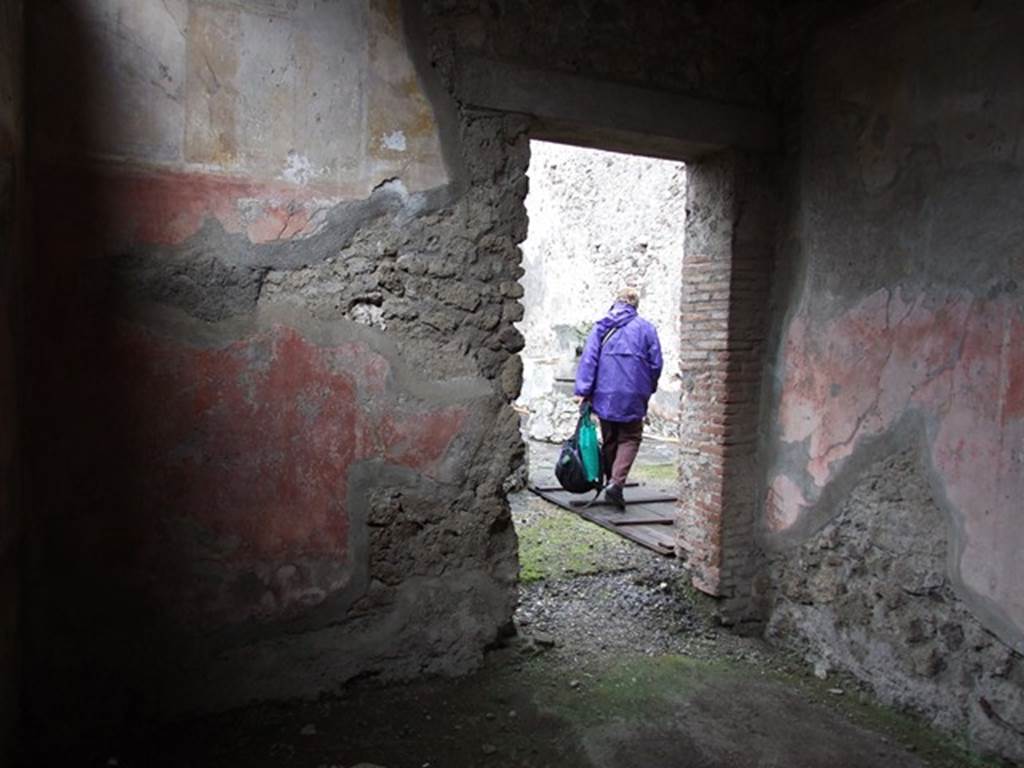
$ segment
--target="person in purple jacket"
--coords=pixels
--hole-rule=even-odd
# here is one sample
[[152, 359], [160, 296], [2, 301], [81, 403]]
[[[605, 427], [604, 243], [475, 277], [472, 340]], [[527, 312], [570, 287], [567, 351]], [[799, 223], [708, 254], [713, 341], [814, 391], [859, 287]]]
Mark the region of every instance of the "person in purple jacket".
[[576, 374], [575, 393], [577, 402], [589, 401], [593, 410], [600, 418], [602, 441], [602, 459], [610, 481], [605, 491], [605, 499], [624, 511], [623, 488], [640, 446], [649, 397], [656, 391], [663, 364], [659, 338], [653, 325], [638, 315], [639, 294], [634, 288], [623, 288], [606, 316], [596, 323], [585, 344]]

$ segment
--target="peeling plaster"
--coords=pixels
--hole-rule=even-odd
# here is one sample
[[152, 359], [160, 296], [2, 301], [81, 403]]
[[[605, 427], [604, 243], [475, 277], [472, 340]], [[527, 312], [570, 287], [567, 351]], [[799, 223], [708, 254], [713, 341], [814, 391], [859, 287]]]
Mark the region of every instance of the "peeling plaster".
[[918, 411], [925, 417], [927, 448], [941, 496], [946, 499], [963, 535], [953, 566], [963, 587], [1003, 614], [1003, 631], [1012, 626], [1017, 648], [1024, 648], [1019, 636], [1024, 629], [1024, 532], [1019, 520], [1024, 483], [1019, 450], [1024, 441], [1024, 312], [1014, 297], [980, 298], [965, 292], [935, 295], [898, 289], [877, 291], [827, 322], [816, 321], [808, 312], [798, 313], [789, 326], [784, 347], [782, 395], [778, 417], [783, 443], [799, 447], [800, 466], [777, 466], [771, 476], [766, 504], [768, 529], [782, 534], [806, 517], [845, 464], [861, 446], [891, 429], [909, 409]]
[[405, 134], [401, 131], [394, 131], [383, 136], [380, 141], [382, 148], [400, 152], [405, 152], [407, 145]]
[[287, 161], [280, 177], [286, 181], [302, 186], [306, 186], [311, 181], [319, 175], [313, 166], [309, 158], [293, 150], [288, 155]]

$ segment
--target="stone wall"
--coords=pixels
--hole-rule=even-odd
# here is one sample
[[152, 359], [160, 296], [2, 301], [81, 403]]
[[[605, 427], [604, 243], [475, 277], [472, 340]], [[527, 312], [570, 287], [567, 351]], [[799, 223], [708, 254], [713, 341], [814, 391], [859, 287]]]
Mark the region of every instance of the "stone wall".
[[821, 675], [840, 668], [872, 682], [877, 695], [888, 704], [921, 712], [938, 726], [955, 733], [970, 732], [974, 741], [1015, 761], [1024, 760], [1024, 744], [1016, 724], [1024, 721], [1024, 660], [991, 634], [958, 595], [947, 573], [950, 543], [949, 520], [932, 495], [926, 466], [915, 450], [898, 449], [862, 472], [854, 489], [839, 503], [833, 520], [796, 548], [776, 555], [770, 567], [778, 586], [778, 597], [768, 629], [768, 638], [800, 648]]
[[[683, 296], [681, 343], [692, 342], [691, 357], [680, 365], [684, 388], [691, 392], [692, 430], [680, 441], [697, 460], [682, 459], [683, 488], [697, 488], [681, 507], [682, 530], [676, 550], [696, 566], [696, 585], [728, 599], [729, 621], [750, 619], [752, 563], [756, 563], [755, 518], [763, 493], [761, 439], [762, 354], [770, 329], [768, 302], [776, 234], [775, 214], [780, 195], [771, 142], [764, 156], [727, 150], [740, 134], [701, 110], [740, 105], [752, 108], [771, 134], [784, 55], [794, 43], [774, 4], [738, 0], [716, 3], [688, 2], [631, 3], [599, 0], [557, 5], [520, 0], [503, 0], [482, 4], [469, 0], [438, 0], [426, 4], [441, 72], [450, 74], [479, 65], [486, 74], [488, 61], [579, 76], [611, 87], [606, 105], [592, 92], [558, 94], [565, 103], [553, 110], [541, 95], [533, 103], [543, 114], [555, 114], [554, 128], [543, 117], [534, 124], [561, 141], [592, 146], [625, 146], [643, 155], [645, 143], [634, 113], [628, 138], [607, 130], [590, 130], [571, 114], [573, 106], [590, 115], [631, 109], [615, 99], [619, 84], [641, 85], [647, 97], [639, 114], [655, 125], [665, 110], [654, 108], [660, 91], [666, 104], [693, 103], [695, 111], [684, 120], [709, 129], [697, 145], [688, 144], [688, 177], [705, 165], [726, 198], [708, 207], [708, 214], [695, 218], [687, 212], [688, 237], [714, 246], [693, 275], [701, 282], [710, 276], [698, 274], [708, 264], [725, 270], [724, 285], [693, 291], [692, 324], [687, 330], [687, 295]], [[505, 100], [529, 108], [532, 100], [517, 91], [526, 85], [481, 76], [490, 87], [510, 90]], [[670, 152], [657, 137], [650, 137], [651, 154]], [[687, 211], [705, 202], [689, 188]], [[473, 73], [461, 72], [458, 81], [467, 83], [472, 98]], [[808, 25], [817, 13], [806, 12]], [[716, 128], [731, 135], [714, 136]]]
[[22, 91], [23, 67], [23, 6], [20, 0], [1, 0], [0, 5], [0, 763], [9, 753], [17, 722], [17, 694], [20, 675], [20, 582], [18, 564], [22, 549], [23, 509], [19, 500], [17, 435], [20, 424], [16, 398], [18, 379], [17, 331], [19, 319], [19, 287], [24, 251], [22, 224], [26, 202], [24, 179], [24, 108]]
[[31, 5], [32, 34], [49, 42], [32, 50], [36, 249], [30, 280], [32, 428], [29, 440], [31, 503], [38, 511], [31, 533], [29, 700], [35, 724], [47, 723], [47, 739], [88, 719], [228, 707], [256, 698], [316, 695], [360, 674], [394, 678], [471, 670], [514, 610], [517, 559], [503, 484], [523, 460], [516, 415], [508, 404], [520, 391], [519, 241], [524, 238], [528, 141], [521, 118], [459, 113], [423, 59], [424, 44], [405, 36], [399, 5], [390, 1], [318, 3], [89, 0]]
[[678, 322], [680, 279], [684, 242], [686, 179], [683, 164], [544, 142], [532, 141], [529, 175], [530, 189], [526, 203], [531, 228], [522, 248], [524, 263], [524, 318], [517, 326], [527, 342], [523, 351], [524, 385], [518, 404], [529, 411], [524, 429], [532, 439], [563, 441], [573, 430], [579, 412], [571, 398], [573, 385], [555, 380], [574, 377], [576, 354], [592, 324], [605, 314], [619, 287], [632, 284], [641, 291], [641, 314], [657, 327], [665, 360], [664, 373], [650, 407], [648, 433], [674, 437], [678, 428]]
[[[1024, 269], [1019, 246], [1024, 218], [1024, 161], [1019, 140], [1024, 102], [1024, 61], [1018, 41], [1024, 29], [1024, 10], [1017, 3], [946, 0], [940, 3], [894, 3], [821, 31], [805, 63], [800, 155], [794, 183], [794, 209], [782, 242], [788, 279], [779, 279], [779, 348], [772, 372], [772, 406], [765, 445], [770, 466], [764, 503], [764, 547], [789, 561], [773, 621], [778, 638], [796, 637], [815, 653], [855, 671], [891, 699], [897, 684], [907, 688], [899, 703], [932, 714], [947, 728], [965, 728], [974, 746], [1021, 758], [1024, 735], [1022, 712], [1007, 702], [1022, 696], [1019, 674], [1011, 672], [1024, 650], [1024, 582], [1021, 447], [1024, 436], [1024, 321], [1019, 292]], [[862, 606], [850, 588], [852, 609], [840, 608], [828, 587], [794, 592], [788, 581], [810, 551], [823, 560], [803, 579], [841, 580], [848, 573], [879, 596], [877, 605]], [[892, 553], [944, 564], [921, 588], [897, 601], [903, 575]], [[920, 445], [929, 493], [915, 491], [918, 476], [908, 476], [891, 454], [895, 445]], [[908, 487], [885, 486], [868, 493], [863, 486], [883, 461]], [[830, 635], [822, 633], [822, 617], [841, 609], [840, 624]], [[881, 572], [859, 575], [850, 569], [875, 560]], [[946, 623], [963, 622], [964, 641]], [[883, 600], [888, 628], [880, 625]], [[949, 702], [938, 703], [940, 684]]]

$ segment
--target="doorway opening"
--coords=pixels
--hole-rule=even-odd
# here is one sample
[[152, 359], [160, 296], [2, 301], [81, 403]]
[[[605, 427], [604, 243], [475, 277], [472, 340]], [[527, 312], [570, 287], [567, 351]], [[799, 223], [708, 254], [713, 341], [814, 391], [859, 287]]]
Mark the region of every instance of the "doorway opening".
[[[522, 392], [517, 402], [528, 459], [528, 486], [544, 488], [555, 485], [554, 466], [562, 442], [572, 434], [580, 414], [572, 389], [580, 354], [594, 323], [607, 313], [621, 288], [634, 287], [640, 295], [639, 314], [656, 326], [664, 362], [656, 393], [650, 399], [641, 447], [628, 479], [627, 497], [674, 494], [678, 483], [680, 307], [686, 208], [686, 167], [680, 162], [533, 140], [529, 173], [530, 189], [526, 202], [530, 224], [523, 250], [524, 317], [518, 326], [525, 339]], [[679, 652], [696, 636], [713, 635], [695, 608], [692, 588], [672, 546], [657, 552], [605, 529], [524, 489], [510, 497], [520, 548], [521, 600], [516, 619], [526, 638], [569, 645], [577, 652], [616, 649], [654, 653]], [[670, 525], [663, 535], [670, 543], [675, 538]], [[674, 504], [664, 504], [669, 517], [674, 517]]]

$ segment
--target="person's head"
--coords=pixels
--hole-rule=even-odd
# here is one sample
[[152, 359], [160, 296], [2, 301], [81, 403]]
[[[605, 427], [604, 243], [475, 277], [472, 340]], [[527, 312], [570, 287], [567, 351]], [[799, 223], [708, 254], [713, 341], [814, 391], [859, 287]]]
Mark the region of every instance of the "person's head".
[[636, 288], [629, 286], [625, 286], [617, 293], [616, 301], [619, 302], [631, 305], [633, 307], [638, 309], [640, 300], [639, 293]]

